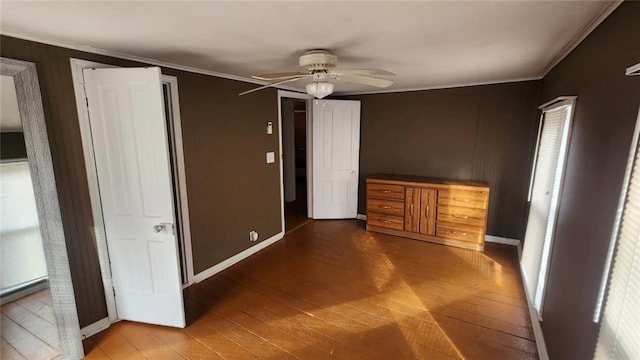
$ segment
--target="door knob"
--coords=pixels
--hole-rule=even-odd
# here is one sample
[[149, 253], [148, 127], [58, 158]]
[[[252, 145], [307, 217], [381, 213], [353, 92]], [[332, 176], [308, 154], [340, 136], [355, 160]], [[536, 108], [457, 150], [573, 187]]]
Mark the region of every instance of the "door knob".
[[161, 232], [165, 233], [169, 233], [174, 234], [174, 228], [172, 223], [161, 223], [153, 226], [153, 231], [156, 233], [161, 233]]
[[351, 173], [352, 176], [356, 176], [356, 171], [354, 170], [352, 170]]

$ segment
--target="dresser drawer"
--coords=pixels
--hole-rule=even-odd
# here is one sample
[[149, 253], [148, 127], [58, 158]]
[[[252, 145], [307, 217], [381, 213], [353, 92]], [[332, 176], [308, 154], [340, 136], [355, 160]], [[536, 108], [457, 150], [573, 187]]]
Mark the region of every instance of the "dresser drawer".
[[367, 214], [376, 213], [388, 214], [392, 215], [403, 216], [404, 214], [404, 202], [400, 201], [388, 200], [369, 198], [367, 201]]
[[486, 214], [486, 210], [453, 206], [441, 206], [443, 205], [437, 207], [437, 220], [442, 221], [473, 226], [484, 227], [486, 220], [485, 218]]
[[401, 216], [388, 215], [373, 213], [367, 213], [367, 225], [399, 230], [404, 230], [404, 218]]
[[404, 192], [404, 186], [400, 185], [396, 185], [373, 183], [367, 183], [367, 197], [381, 198], [388, 199], [404, 200], [405, 195]]
[[446, 205], [482, 209], [487, 209], [488, 203], [488, 193], [483, 191], [461, 190], [440, 190], [438, 193], [438, 205], [448, 206]]
[[454, 224], [450, 223], [442, 223], [438, 222], [436, 225], [436, 236], [444, 238], [476, 243], [482, 243], [484, 240], [484, 235], [481, 228], [467, 227]]

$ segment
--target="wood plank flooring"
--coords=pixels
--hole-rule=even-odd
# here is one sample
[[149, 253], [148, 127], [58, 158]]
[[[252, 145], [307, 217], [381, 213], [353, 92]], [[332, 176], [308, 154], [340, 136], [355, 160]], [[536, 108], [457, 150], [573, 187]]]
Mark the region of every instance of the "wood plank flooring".
[[12, 302], [1, 307], [1, 339], [0, 358], [8, 360], [21, 359], [37, 360], [42, 359], [50, 359], [59, 354], [59, 341], [52, 304], [50, 290], [46, 289]]
[[122, 321], [84, 342], [88, 359], [325, 359], [536, 359], [537, 355], [514, 247], [488, 243], [483, 253], [368, 232], [361, 221], [333, 221], [313, 221], [288, 234], [283, 240], [235, 266], [185, 290], [185, 303], [189, 324], [184, 330]]

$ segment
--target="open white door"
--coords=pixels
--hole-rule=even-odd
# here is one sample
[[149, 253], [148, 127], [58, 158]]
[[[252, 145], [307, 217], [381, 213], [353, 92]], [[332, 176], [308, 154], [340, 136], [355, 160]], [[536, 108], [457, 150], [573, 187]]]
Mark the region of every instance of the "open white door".
[[360, 101], [333, 100], [313, 101], [313, 136], [312, 140], [313, 192], [313, 219], [328, 219], [355, 218], [357, 214], [359, 161], [360, 125]]
[[169, 326], [184, 327], [185, 323], [177, 241], [174, 229], [173, 191], [171, 177], [160, 68], [128, 68], [84, 69], [84, 77], [102, 206], [118, 316], [122, 319]]

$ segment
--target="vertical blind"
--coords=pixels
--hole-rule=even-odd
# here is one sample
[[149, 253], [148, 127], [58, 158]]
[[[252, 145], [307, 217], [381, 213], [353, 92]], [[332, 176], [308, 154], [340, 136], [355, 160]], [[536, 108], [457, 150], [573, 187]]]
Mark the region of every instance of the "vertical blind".
[[608, 294], [601, 324], [595, 355], [595, 359], [637, 359], [640, 355], [640, 160], [637, 147], [635, 159], [631, 175], [618, 238], [617, 249], [615, 255]]

